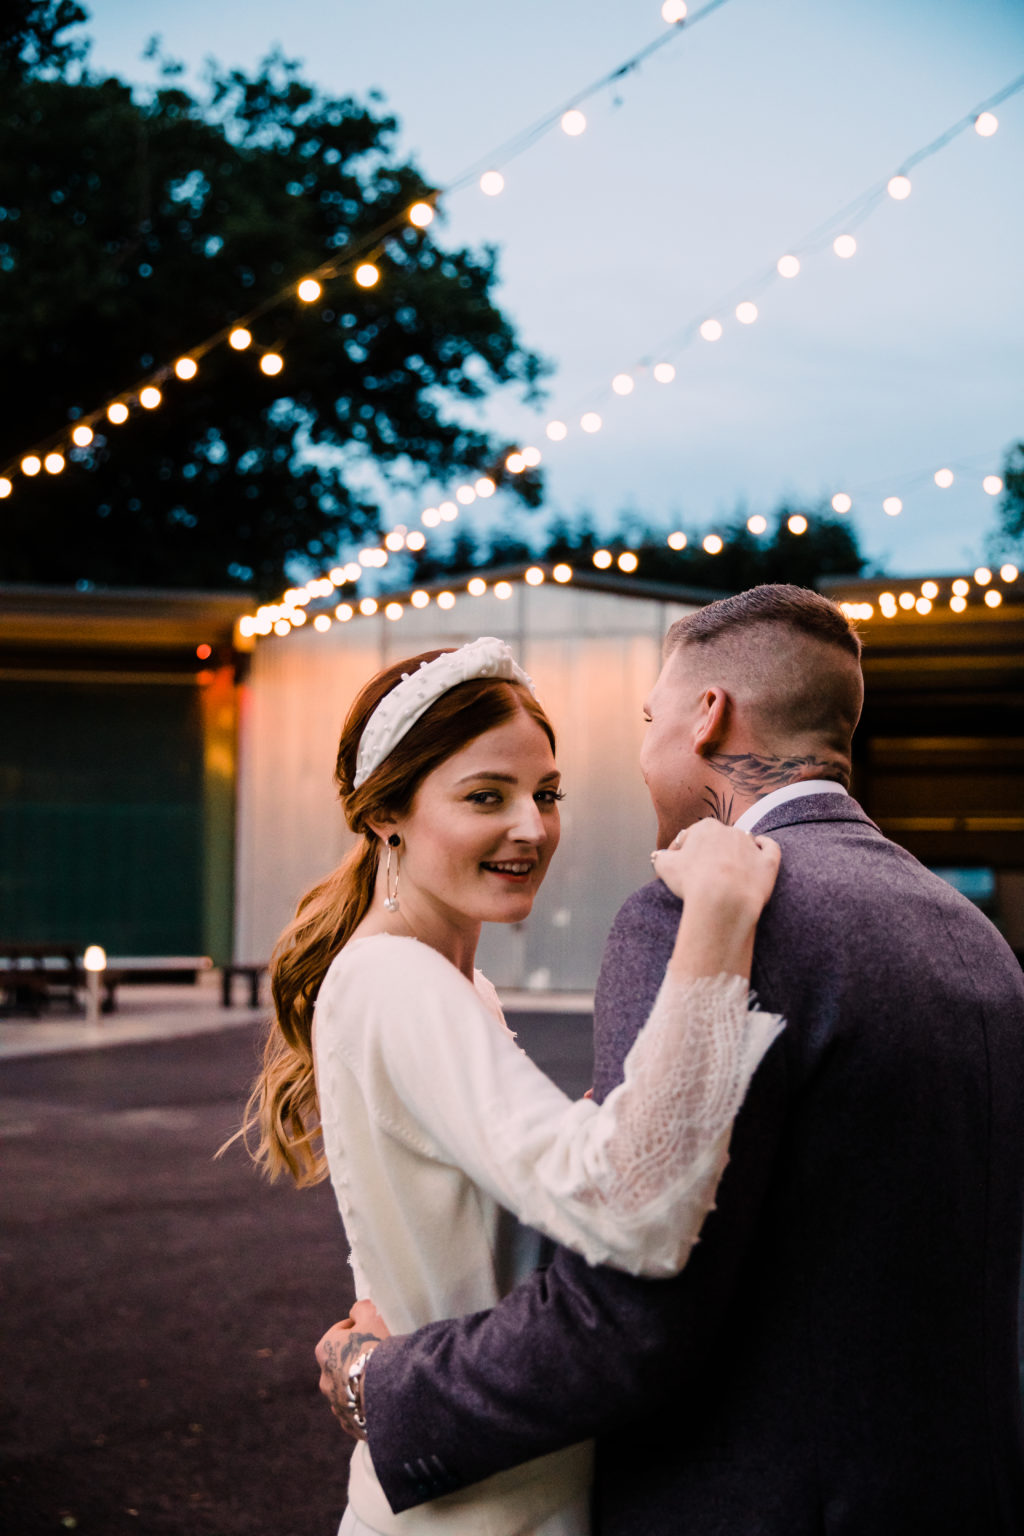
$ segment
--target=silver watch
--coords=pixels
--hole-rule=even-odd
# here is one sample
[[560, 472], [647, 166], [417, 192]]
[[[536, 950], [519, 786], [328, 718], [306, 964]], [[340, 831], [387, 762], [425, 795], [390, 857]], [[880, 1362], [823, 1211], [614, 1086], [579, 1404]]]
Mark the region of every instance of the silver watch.
[[364, 1433], [366, 1429], [366, 1421], [361, 1392], [362, 1380], [366, 1365], [376, 1346], [375, 1343], [360, 1354], [348, 1371], [345, 1385], [346, 1397], [346, 1406], [356, 1427]]

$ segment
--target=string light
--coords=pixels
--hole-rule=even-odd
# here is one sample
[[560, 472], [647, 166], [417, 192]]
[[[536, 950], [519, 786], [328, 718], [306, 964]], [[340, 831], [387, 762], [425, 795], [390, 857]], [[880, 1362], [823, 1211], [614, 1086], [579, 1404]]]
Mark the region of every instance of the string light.
[[500, 581], [494, 584], [493, 592], [496, 598], [503, 601], [511, 598], [513, 591], [512, 585], [506, 581]]
[[528, 468], [536, 468], [542, 462], [542, 456], [539, 449], [532, 445], [528, 445], [522, 448], [521, 452], [524, 462]]
[[950, 607], [954, 612], [961, 613], [967, 608], [967, 601], [965, 597], [961, 595], [953, 595], [950, 600]]
[[148, 386], [140, 391], [139, 396], [139, 403], [144, 409], [151, 410], [156, 408], [161, 404], [162, 396], [160, 390], [154, 386]]
[[108, 406], [106, 414], [110, 422], [115, 425], [123, 424], [128, 418], [129, 414], [128, 407], [122, 402], [113, 402]]
[[505, 464], [506, 469], [509, 473], [516, 474], [522, 473], [527, 467], [524, 459], [521, 453], [517, 452], [512, 452], [506, 457]]
[[630, 374], [620, 373], [613, 378], [612, 383], [613, 390], [620, 396], [626, 396], [632, 393], [635, 387], [635, 381]]
[[440, 503], [438, 510], [441, 520], [446, 521], [454, 521], [458, 516], [458, 507], [454, 502], [447, 500]]
[[359, 603], [359, 612], [365, 616], [371, 616], [378, 611], [378, 605], [375, 599], [368, 597], [364, 597]]
[[545, 578], [545, 573], [540, 567], [534, 566], [528, 568], [524, 574], [524, 579], [527, 584], [531, 586], [538, 586], [544, 582]]
[[661, 9], [661, 15], [665, 22], [671, 25], [677, 25], [683, 21], [687, 14], [687, 6], [684, 0], [664, 0]]
[[840, 492], [832, 496], [831, 505], [834, 511], [840, 514], [848, 513], [851, 509], [852, 505], [852, 500], [848, 494]]
[[795, 255], [785, 254], [778, 260], [776, 269], [781, 277], [788, 279], [796, 278], [801, 269], [801, 263]]
[[990, 137], [995, 134], [999, 125], [997, 117], [989, 111], [983, 111], [974, 119], [974, 129], [981, 137]]
[[947, 468], [942, 468], [935, 472], [933, 478], [936, 485], [941, 489], [946, 489], [952, 486], [955, 478], [953, 472]]
[[300, 300], [305, 303], [312, 303], [321, 297], [322, 289], [320, 282], [313, 278], [305, 278], [297, 286], [297, 294]]
[[922, 583], [921, 592], [923, 597], [927, 599], [933, 600], [939, 596], [939, 588], [936, 582], [928, 580]]
[[51, 452], [45, 456], [44, 463], [44, 467], [47, 472], [52, 475], [61, 473], [65, 467], [65, 459], [59, 452]]
[[987, 567], [979, 567], [974, 572], [974, 580], [977, 585], [982, 586], [987, 586], [992, 580], [992, 573]]
[[1000, 569], [1000, 577], [1004, 582], [1009, 583], [1015, 582], [1018, 578], [1019, 574], [1018, 568], [1013, 563], [1006, 563]]
[[319, 632], [327, 632], [331, 627], [331, 619], [329, 615], [324, 614], [320, 614], [315, 617], [313, 622], [315, 630]]
[[723, 328], [720, 322], [712, 318], [708, 318], [699, 327], [701, 338], [711, 342], [716, 341], [721, 338], [723, 332]]
[[916, 603], [916, 599], [913, 593], [908, 591], [903, 591], [898, 598], [900, 608], [906, 611], [913, 609]]
[[406, 535], [406, 547], [413, 552], [419, 552], [425, 547], [426, 539], [422, 532], [418, 530], [413, 530]]
[[349, 603], [340, 603], [335, 610], [335, 616], [339, 622], [347, 622], [353, 618], [354, 614], [354, 609]]
[[42, 467], [42, 462], [37, 455], [26, 455], [21, 462], [21, 469], [23, 474], [31, 478], [39, 474]]
[[561, 584], [567, 583], [572, 580], [573, 572], [570, 565], [563, 563], [558, 563], [553, 567], [552, 576], [555, 582]]
[[494, 169], [483, 173], [479, 183], [481, 191], [488, 196], [497, 196], [503, 191], [505, 184], [504, 176]]
[[174, 365], [174, 372], [181, 381], [188, 381], [194, 378], [198, 371], [198, 365], [192, 357], [185, 356], [177, 359]]
[[764, 533], [767, 529], [768, 524], [766, 518], [759, 514], [755, 514], [748, 518], [746, 526], [751, 533], [758, 536]]
[[653, 371], [653, 375], [656, 381], [663, 384], [672, 383], [676, 376], [676, 370], [673, 364], [666, 362], [655, 364]]
[[991, 608], [999, 607], [1003, 600], [1002, 593], [995, 589], [990, 589], [984, 593], [984, 603]]
[[707, 554], [716, 555], [721, 552], [724, 546], [723, 541], [720, 536], [713, 534], [707, 534], [702, 541], [702, 547]]
[[11, 495], [13, 490], [13, 484], [7, 477], [0, 477], [0, 499], [5, 499]]
[[[469, 506], [476, 500], [477, 494], [473, 487], [464, 485], [457, 488], [455, 493], [456, 501], [463, 506]], [[442, 516], [444, 516], [444, 510], [442, 506]]]
[[439, 593], [436, 600], [439, 607], [444, 610], [451, 610], [455, 605], [456, 600], [455, 595], [450, 591], [446, 590]]
[[403, 613], [403, 607], [398, 601], [393, 601], [386, 604], [384, 611], [386, 617], [391, 621], [395, 621], [401, 618]]
[[787, 529], [793, 534], [798, 536], [806, 533], [808, 526], [808, 520], [802, 514], [794, 514], [787, 519]]
[[833, 249], [836, 255], [842, 259], [849, 259], [856, 253], [857, 247], [856, 239], [852, 235], [846, 234], [840, 234], [833, 242]]
[[487, 590], [487, 585], [486, 581], [479, 577], [474, 577], [469, 582], [467, 586], [467, 591], [474, 596], [481, 596], [485, 594]]
[[438, 526], [441, 520], [441, 516], [439, 510], [432, 507], [424, 508], [420, 515], [423, 525], [431, 528]]
[[356, 283], [362, 288], [367, 289], [376, 285], [380, 277], [380, 272], [377, 266], [371, 262], [364, 262], [357, 267], [354, 275]]
[[736, 318], [741, 324], [748, 325], [754, 323], [758, 317], [758, 310], [756, 305], [751, 301], [742, 301], [737, 306], [735, 312]]
[[687, 547], [687, 535], [679, 529], [669, 533], [666, 541], [669, 547], [675, 551], [681, 551]]
[[249, 347], [252, 341], [251, 332], [244, 327], [235, 327], [228, 336], [228, 344], [233, 350], [242, 351]]
[[83, 448], [88, 446], [92, 443], [94, 436], [92, 428], [85, 424], [80, 424], [75, 426], [71, 434], [73, 443], [77, 446]]
[[495, 494], [496, 488], [495, 482], [488, 477], [484, 476], [477, 479], [474, 484], [473, 488], [477, 497], [484, 499], [488, 499]]
[[897, 516], [903, 511], [903, 504], [901, 498], [894, 496], [889, 496], [884, 499], [882, 504], [883, 510], [888, 516]]
[[983, 490], [988, 494], [992, 496], [998, 495], [1002, 492], [1004, 483], [1001, 477], [995, 474], [991, 474], [984, 477], [982, 481]]
[[902, 174], [897, 174], [888, 181], [887, 190], [890, 197], [897, 201], [903, 201], [910, 196], [912, 188], [909, 178]]
[[628, 574], [635, 572], [638, 566], [638, 557], [631, 551], [626, 551], [620, 554], [616, 562], [620, 570]]
[[410, 601], [411, 605], [418, 610], [427, 607], [430, 601], [429, 593], [419, 588], [411, 594]]
[[419, 229], [426, 229], [434, 219], [434, 208], [428, 203], [420, 201], [411, 206], [408, 216], [411, 223]]
[[568, 429], [565, 423], [560, 420], [553, 420], [548, 422], [545, 431], [548, 438], [552, 441], [558, 442], [564, 440], [567, 435]]
[[594, 551], [592, 558], [592, 562], [596, 568], [603, 570], [609, 568], [613, 562], [613, 558], [611, 552], [604, 548]]
[[931, 612], [932, 608], [932, 603], [926, 596], [922, 596], [915, 600], [914, 607], [919, 614], [924, 615]]
[[575, 137], [580, 135], [585, 131], [587, 124], [586, 116], [577, 109], [571, 109], [563, 114], [561, 120], [561, 127], [568, 136]]
[[580, 420], [580, 425], [583, 431], [589, 434], [593, 434], [599, 431], [602, 425], [602, 418], [598, 413], [591, 411], [583, 414]]

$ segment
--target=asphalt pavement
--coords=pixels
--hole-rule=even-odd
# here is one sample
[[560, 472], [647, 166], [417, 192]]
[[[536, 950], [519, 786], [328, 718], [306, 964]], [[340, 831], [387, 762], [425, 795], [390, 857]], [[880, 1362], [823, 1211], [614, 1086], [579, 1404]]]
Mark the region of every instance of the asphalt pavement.
[[[344, 1239], [330, 1187], [302, 1191], [263, 1183], [237, 1146], [217, 1161], [212, 1154], [234, 1130], [258, 1056], [260, 1027], [249, 1017], [224, 1026], [215, 1014], [204, 1032], [93, 1047], [87, 1039], [43, 1054], [10, 1054], [0, 1062], [0, 1117], [5, 1151], [0, 1194], [0, 1328], [4, 1345], [0, 1415], [0, 1533], [13, 1536], [72, 1531], [99, 1536], [333, 1536], [344, 1507], [349, 1447], [317, 1392], [313, 1345], [327, 1326], [348, 1312], [353, 1296]], [[582, 1007], [549, 1012], [531, 1003], [509, 1012], [522, 1044], [570, 1094], [582, 1093], [590, 1078], [590, 1017]]]

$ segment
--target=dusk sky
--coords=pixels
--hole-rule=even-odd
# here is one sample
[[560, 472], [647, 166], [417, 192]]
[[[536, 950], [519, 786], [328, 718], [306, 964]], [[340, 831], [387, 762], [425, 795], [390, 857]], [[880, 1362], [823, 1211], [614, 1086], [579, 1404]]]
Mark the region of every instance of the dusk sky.
[[[540, 413], [500, 394], [486, 408], [494, 427], [543, 449], [550, 510], [571, 515], [587, 508], [610, 531], [624, 508], [694, 536], [731, 517], [738, 503], [767, 514], [784, 497], [810, 503], [845, 490], [865, 553], [889, 574], [951, 573], [977, 565], [996, 519], [981, 477], [999, 471], [1007, 447], [1024, 437], [1022, 261], [1024, 246], [1024, 90], [995, 108], [999, 131], [984, 139], [970, 128], [912, 171], [910, 197], [884, 200], [856, 231], [857, 253], [846, 261], [825, 249], [803, 256], [800, 274], [759, 291], [756, 323], [738, 324], [733, 309], [755, 280], [813, 230], [1024, 71], [1024, 7], [1016, 0], [731, 0], [690, 30], [686, 27], [641, 68], [585, 104], [586, 131], [572, 139], [557, 127], [504, 169], [505, 191], [490, 198], [473, 185], [448, 200], [441, 242], [499, 245], [502, 254], [500, 300], [526, 343], [556, 364]], [[88, 0], [93, 67], [145, 85], [154, 73], [140, 55], [152, 34], [193, 72], [208, 58], [249, 68], [278, 46], [327, 92], [359, 96], [376, 86], [402, 123], [401, 148], [440, 186], [667, 30], [657, 0], [518, 0], [514, 7], [481, 0], [228, 0]], [[412, 524], [437, 487], [416, 498], [394, 497], [389, 517]], [[722, 338], [678, 344], [691, 322], [720, 318]], [[676, 379], [661, 385], [639, 363], [672, 362]], [[550, 444], [543, 430], [552, 417], [570, 425], [565, 442]], [[637, 382], [627, 398], [611, 392], [612, 377], [628, 371]], [[578, 422], [587, 409], [602, 415], [602, 431], [588, 436]], [[503, 518], [497, 497], [478, 514], [481, 529]], [[881, 510], [891, 494], [904, 502], [897, 518]], [[956, 476], [944, 491], [932, 479], [940, 467]]]

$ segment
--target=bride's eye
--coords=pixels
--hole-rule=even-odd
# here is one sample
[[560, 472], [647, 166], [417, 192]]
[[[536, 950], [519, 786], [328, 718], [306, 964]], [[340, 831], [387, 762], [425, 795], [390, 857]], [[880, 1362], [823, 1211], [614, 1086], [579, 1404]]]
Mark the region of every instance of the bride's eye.
[[490, 806], [500, 803], [502, 798], [499, 792], [495, 790], [481, 790], [470, 793], [466, 798], [469, 803], [477, 804], [483, 806]]
[[552, 805], [564, 799], [566, 793], [562, 790], [551, 789], [539, 791], [535, 796], [536, 802], [546, 805]]

